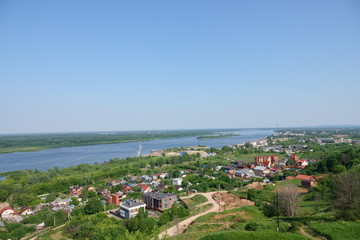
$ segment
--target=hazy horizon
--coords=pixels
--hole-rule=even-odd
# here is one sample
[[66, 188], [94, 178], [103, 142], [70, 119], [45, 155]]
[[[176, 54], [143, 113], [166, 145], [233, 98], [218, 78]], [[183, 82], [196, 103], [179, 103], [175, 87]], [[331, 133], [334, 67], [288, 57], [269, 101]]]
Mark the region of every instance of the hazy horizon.
[[0, 105], [0, 134], [118, 131], [160, 129], [264, 128], [311, 126], [360, 125], [360, 120], [360, 24], [360, 2], [351, 0], [317, 1], [239, 1], [231, 0], [224, 2], [208, 0], [172, 2], [166, 1], [150, 2], [146, 1], [132, 2], [110, 1], [103, 3], [92, 1], [13, 1], [0, 1], [0, 74], [1, 84]]
[[177, 129], [140, 129], [118, 130], [104, 130], [86, 131], [82, 131], [60, 132], [34, 132], [12, 133], [0, 133], [0, 136], [11, 135], [27, 135], [56, 134], [75, 134], [98, 133], [108, 133], [135, 132], [145, 132], [176, 131], [190, 131], [195, 130], [193, 131], [200, 130], [238, 130], [261, 129], [274, 129], [272, 130], [281, 129], [321, 129], [344, 128], [360, 128], [360, 125], [320, 125], [318, 126], [294, 126], [272, 127], [251, 127], [245, 128], [247, 127], [241, 128], [199, 128]]

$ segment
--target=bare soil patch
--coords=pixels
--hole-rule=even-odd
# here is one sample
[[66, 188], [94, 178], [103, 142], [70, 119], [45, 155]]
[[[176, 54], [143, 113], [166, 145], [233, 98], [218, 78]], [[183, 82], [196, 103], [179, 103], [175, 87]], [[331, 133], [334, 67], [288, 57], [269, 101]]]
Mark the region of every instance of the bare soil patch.
[[253, 206], [254, 204], [255, 203], [251, 201], [246, 199], [241, 199], [235, 195], [223, 192], [221, 193], [219, 192], [212, 195], [217, 198], [215, 199], [218, 204], [223, 205], [225, 206], [227, 210], [244, 206]]
[[267, 183], [259, 182], [254, 182], [245, 186], [247, 187], [245, 188], [250, 189], [254, 189], [259, 190], [263, 188], [266, 184]]
[[10, 203], [5, 202], [1, 202], [3, 203], [0, 203], [0, 209], [11, 206], [8, 204]]

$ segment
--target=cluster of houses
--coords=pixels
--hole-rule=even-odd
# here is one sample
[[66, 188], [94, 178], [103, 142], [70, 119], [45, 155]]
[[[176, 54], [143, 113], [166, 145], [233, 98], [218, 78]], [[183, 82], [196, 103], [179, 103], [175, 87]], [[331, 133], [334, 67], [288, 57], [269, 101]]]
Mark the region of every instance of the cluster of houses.
[[[35, 214], [40, 209], [36, 208], [33, 211], [32, 208], [28, 207], [25, 206], [20, 208], [19, 211], [15, 210], [8, 206], [1, 209], [0, 210], [0, 216], [2, 220], [1, 222], [0, 220], [0, 227], [1, 227], [5, 226], [4, 222], [13, 223], [19, 223], [23, 221], [24, 220], [24, 216]], [[42, 222], [35, 227], [36, 230], [40, 230], [44, 228], [46, 223]]]
[[[174, 203], [180, 201], [176, 194], [168, 193], [161, 193], [167, 186], [159, 181], [170, 176], [168, 173], [159, 173], [148, 176], [148, 175], [140, 176], [133, 176], [128, 180], [121, 179], [119, 180], [111, 180], [106, 184], [110, 187], [119, 186], [120, 191], [113, 193], [106, 189], [101, 189], [96, 192], [102, 196], [104, 200], [119, 207], [120, 208], [112, 213], [122, 218], [130, 218], [135, 216], [139, 213], [140, 209], [147, 209], [161, 212], [170, 208]], [[142, 199], [125, 199], [128, 193], [134, 192], [136, 188], [141, 192]], [[176, 189], [181, 191], [182, 178], [172, 178], [172, 184]], [[183, 175], [186, 172], [182, 172]]]
[[147, 209], [156, 211], [161, 212], [172, 207], [173, 204], [179, 201], [178, 195], [170, 193], [152, 192], [142, 193], [142, 200], [137, 199], [135, 200], [126, 200], [119, 205], [119, 209], [115, 211], [115, 214], [123, 218], [127, 219], [131, 218], [135, 216], [139, 213], [140, 209]]
[[0, 210], [0, 215], [3, 221], [10, 222], [14, 222], [18, 223], [23, 221], [23, 215], [27, 215], [27, 210], [24, 210], [24, 212], [20, 212], [15, 210], [10, 207], [5, 207], [1, 209]]
[[[304, 168], [309, 164], [309, 160], [301, 160], [296, 154], [292, 154], [288, 157], [280, 161], [277, 155], [271, 155], [259, 156], [255, 157], [254, 162], [247, 162], [239, 161], [235, 162], [231, 165], [226, 166], [222, 167], [225, 173], [232, 177], [236, 176], [243, 178], [261, 178], [273, 175], [280, 170], [289, 168], [296, 169], [300, 169]], [[287, 163], [289, 159], [293, 159], [296, 164], [292, 166], [288, 166]]]

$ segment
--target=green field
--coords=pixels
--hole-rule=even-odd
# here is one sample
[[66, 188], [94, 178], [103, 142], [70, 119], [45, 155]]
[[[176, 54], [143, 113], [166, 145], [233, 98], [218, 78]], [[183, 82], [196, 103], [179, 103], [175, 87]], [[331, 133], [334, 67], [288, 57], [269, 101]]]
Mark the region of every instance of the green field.
[[199, 239], [202, 240], [240, 240], [238, 239], [245, 240], [275, 240], [273, 239], [280, 240], [303, 240], [310, 239], [303, 236], [294, 234], [287, 233], [283, 233], [268, 231], [255, 232], [245, 231], [222, 231], [224, 232], [219, 232], [210, 234]]
[[350, 222], [344, 221], [342, 222], [325, 222], [321, 223], [317, 222], [311, 222], [309, 225], [312, 230], [321, 235], [333, 240], [344, 240], [342, 239], [351, 240], [356, 240], [360, 239], [360, 223], [358, 222]]

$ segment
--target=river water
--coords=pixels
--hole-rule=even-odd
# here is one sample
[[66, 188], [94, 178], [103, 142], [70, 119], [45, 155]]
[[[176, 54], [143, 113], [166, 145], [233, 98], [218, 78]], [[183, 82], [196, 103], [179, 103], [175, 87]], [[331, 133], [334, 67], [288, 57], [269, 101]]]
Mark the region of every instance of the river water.
[[275, 131], [267, 129], [245, 129], [234, 132], [236, 134], [240, 134], [240, 136], [221, 138], [199, 140], [195, 137], [188, 137], [168, 139], [161, 139], [149, 141], [141, 141], [122, 143], [93, 145], [85, 146], [58, 148], [47, 150], [32, 152], [23, 152], [0, 154], [0, 173], [9, 171], [31, 169], [46, 170], [56, 166], [62, 168], [64, 167], [75, 166], [82, 163], [87, 163], [92, 164], [96, 162], [100, 163], [116, 157], [123, 158], [136, 156], [136, 153], [139, 148], [139, 145], [142, 145], [142, 154], [148, 153], [152, 150], [159, 150], [168, 148], [194, 146], [203, 145], [211, 147], [221, 147], [227, 145], [232, 145], [260, 139], [272, 135]]

